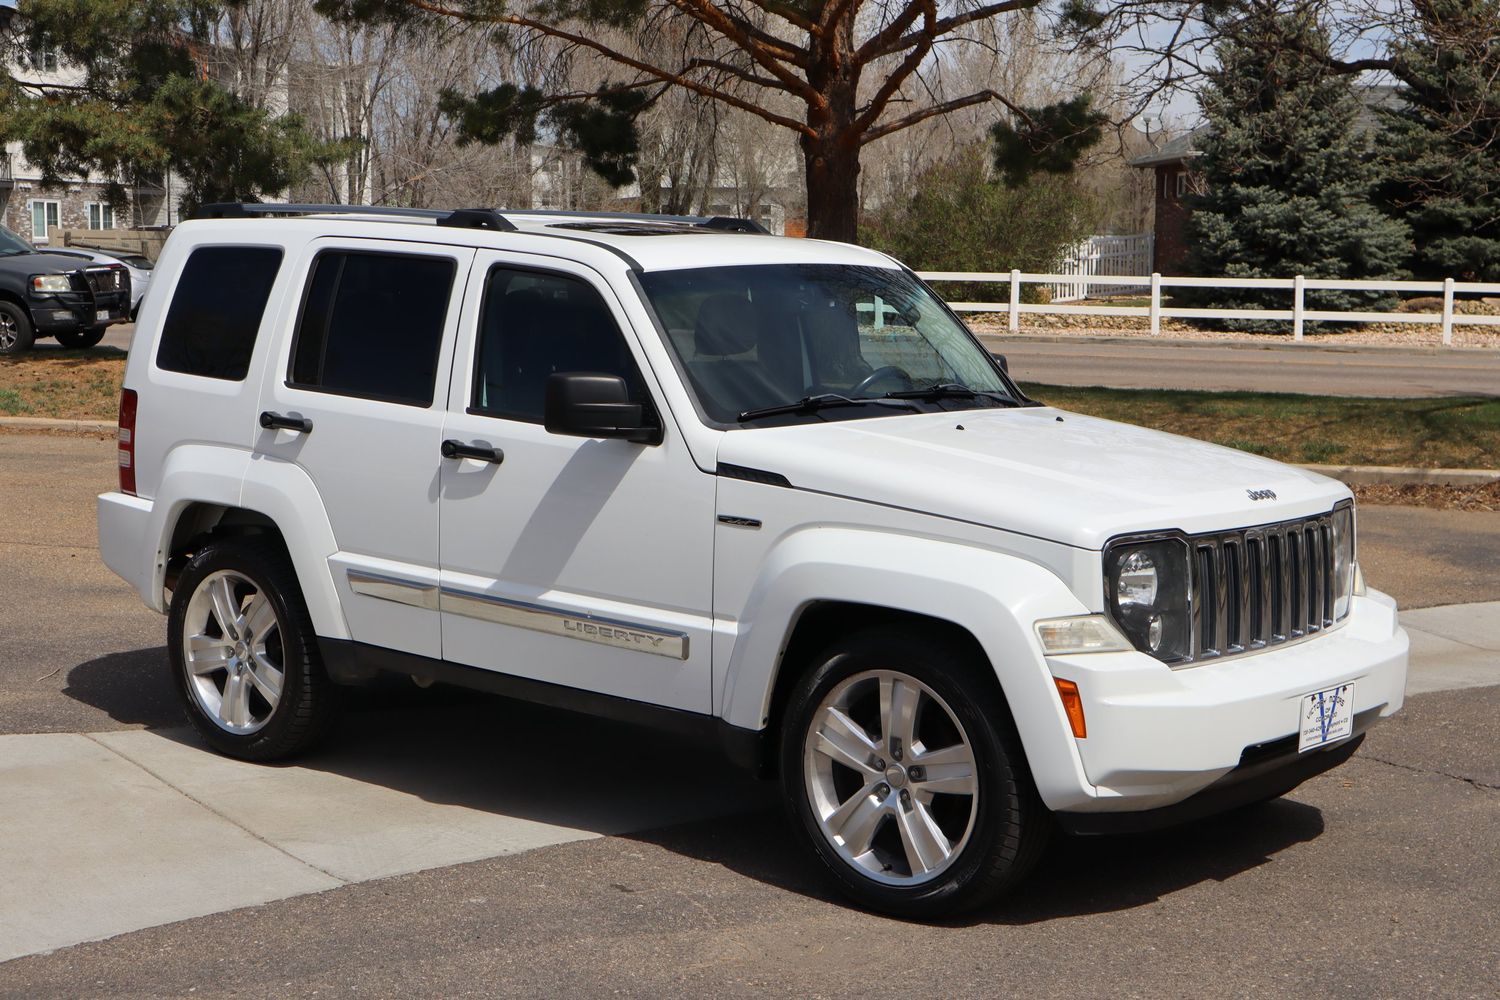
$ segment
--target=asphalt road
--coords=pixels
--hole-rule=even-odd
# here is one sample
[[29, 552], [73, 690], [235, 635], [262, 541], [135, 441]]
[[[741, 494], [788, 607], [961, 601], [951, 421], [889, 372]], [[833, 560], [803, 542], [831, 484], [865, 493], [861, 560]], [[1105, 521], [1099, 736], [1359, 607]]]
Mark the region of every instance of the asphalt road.
[[1190, 341], [1158, 342], [1138, 338], [1102, 339], [985, 336], [981, 338], [990, 349], [1006, 356], [1011, 374], [1022, 381], [1071, 386], [1254, 391], [1353, 396], [1422, 397], [1457, 395], [1500, 395], [1500, 349], [1411, 349], [1211, 343]]
[[[1008, 904], [953, 925], [920, 927], [863, 914], [837, 900], [798, 851], [770, 798], [666, 739], [466, 694], [395, 691], [362, 696], [348, 715], [344, 746], [309, 764], [404, 800], [507, 809], [487, 791], [496, 767], [525, 774], [542, 739], [568, 748], [568, 766], [531, 783], [531, 814], [578, 825], [580, 804], [609, 798], [612, 784], [659, 797], [689, 777], [705, 797], [730, 798], [730, 816], [590, 840], [372, 881], [178, 922], [0, 964], [0, 997], [231, 996], [866, 996], [1207, 997], [1261, 995], [1340, 997], [1495, 997], [1500, 979], [1500, 875], [1500, 755], [1493, 736], [1500, 686], [1412, 696], [1404, 713], [1376, 730], [1355, 760], [1278, 801], [1161, 835], [1055, 842], [1037, 873]], [[163, 622], [96, 561], [91, 497], [112, 483], [112, 441], [0, 434], [0, 500], [11, 514], [0, 528], [0, 733], [167, 732], [181, 720], [164, 668]], [[1361, 556], [1371, 581], [1410, 605], [1500, 599], [1500, 515], [1364, 508]], [[338, 822], [348, 803], [331, 797], [323, 823]]]

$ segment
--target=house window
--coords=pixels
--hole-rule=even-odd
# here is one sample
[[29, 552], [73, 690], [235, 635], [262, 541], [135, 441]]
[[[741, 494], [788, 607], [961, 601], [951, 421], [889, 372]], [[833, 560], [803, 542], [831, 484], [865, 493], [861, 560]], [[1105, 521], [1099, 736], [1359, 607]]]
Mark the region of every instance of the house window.
[[1186, 170], [1176, 173], [1176, 195], [1179, 200], [1188, 194], [1188, 178]]
[[56, 48], [43, 47], [30, 50], [25, 57], [26, 66], [34, 71], [49, 72], [55, 72], [58, 68], [58, 57]]
[[89, 203], [87, 207], [88, 215], [88, 228], [92, 230], [105, 230], [115, 228], [113, 212], [113, 206], [107, 203]]
[[32, 235], [34, 242], [48, 239], [50, 231], [60, 225], [60, 202], [53, 200], [34, 200], [30, 203], [32, 219]]

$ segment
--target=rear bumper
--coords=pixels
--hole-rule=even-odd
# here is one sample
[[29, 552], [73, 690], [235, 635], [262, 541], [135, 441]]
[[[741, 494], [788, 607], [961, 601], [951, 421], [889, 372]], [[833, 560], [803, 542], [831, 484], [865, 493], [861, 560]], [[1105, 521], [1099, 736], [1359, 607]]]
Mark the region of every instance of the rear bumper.
[[[1351, 682], [1354, 686], [1353, 712], [1364, 729], [1399, 710], [1404, 701], [1409, 640], [1397, 624], [1394, 601], [1380, 593], [1356, 598], [1350, 616], [1339, 628], [1294, 645], [1172, 671], [1141, 653], [1123, 653], [1049, 658], [1052, 675], [1076, 682], [1083, 701], [1088, 736], [1074, 741], [1091, 788], [1049, 805], [1078, 829], [1087, 826], [1076, 814], [1140, 813], [1188, 803], [1202, 793], [1213, 793], [1193, 807], [1201, 812], [1205, 804], [1223, 799], [1222, 809], [1238, 803], [1225, 790], [1254, 778], [1291, 782], [1281, 789], [1249, 793], [1248, 801], [1290, 789], [1355, 740], [1298, 756], [1295, 745], [1303, 696]], [[1289, 768], [1274, 779], [1264, 765], [1267, 748], [1284, 748], [1290, 739], [1291, 756], [1284, 761]]]
[[117, 492], [111, 492], [99, 495], [97, 511], [98, 543], [101, 558], [107, 567], [135, 588], [148, 607], [160, 612], [164, 607], [159, 585], [158, 563], [161, 557], [158, 544], [158, 534], [152, 530], [153, 501]]

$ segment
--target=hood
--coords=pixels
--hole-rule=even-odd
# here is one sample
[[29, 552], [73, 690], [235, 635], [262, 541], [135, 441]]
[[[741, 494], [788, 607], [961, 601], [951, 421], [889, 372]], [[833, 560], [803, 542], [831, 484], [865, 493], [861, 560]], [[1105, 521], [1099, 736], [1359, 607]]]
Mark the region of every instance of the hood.
[[729, 432], [721, 438], [718, 461], [783, 474], [794, 487], [972, 522], [1095, 550], [1118, 534], [1170, 529], [1193, 533], [1263, 524], [1327, 511], [1350, 492], [1336, 480], [1257, 456], [1189, 438], [1046, 407], [912, 414]]
[[75, 256], [38, 251], [30, 254], [24, 254], [2, 259], [13, 261], [24, 261], [31, 274], [38, 274], [82, 270], [91, 266], [108, 266]]

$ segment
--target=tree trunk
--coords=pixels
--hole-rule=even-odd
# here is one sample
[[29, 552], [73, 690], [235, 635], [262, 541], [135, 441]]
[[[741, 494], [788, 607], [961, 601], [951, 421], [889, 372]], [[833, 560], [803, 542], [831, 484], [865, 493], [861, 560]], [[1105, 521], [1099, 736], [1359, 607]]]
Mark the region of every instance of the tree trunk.
[[857, 140], [837, 132], [830, 137], [804, 138], [801, 142], [805, 165], [809, 237], [853, 243], [857, 240], [859, 207], [858, 201], [859, 147]]
[[860, 137], [854, 130], [861, 67], [855, 62], [854, 15], [861, 5], [849, 4], [844, 15], [819, 37], [813, 39], [808, 81], [824, 100], [808, 106], [807, 123], [814, 134], [801, 137], [806, 182], [809, 237], [855, 243], [858, 229], [858, 180], [861, 146]]

